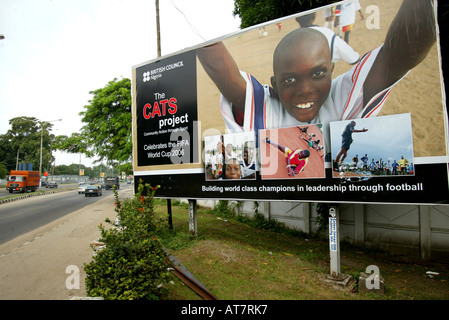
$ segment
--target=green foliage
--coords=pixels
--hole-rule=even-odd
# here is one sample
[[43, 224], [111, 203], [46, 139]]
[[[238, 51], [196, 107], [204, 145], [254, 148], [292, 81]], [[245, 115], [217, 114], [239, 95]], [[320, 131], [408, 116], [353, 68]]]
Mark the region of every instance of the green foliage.
[[0, 135], [0, 159], [4, 164], [8, 172], [15, 169], [16, 165], [17, 157], [19, 158], [18, 163], [33, 163], [33, 170], [38, 170], [40, 161], [40, 144], [42, 136], [42, 165], [44, 170], [49, 170], [49, 165], [55, 161], [51, 151], [55, 149], [54, 144], [55, 136], [50, 133], [53, 124], [44, 121], [40, 122], [37, 118], [24, 116], [10, 119], [9, 123], [11, 127], [6, 134]]
[[5, 164], [3, 163], [5, 162], [0, 162], [0, 179], [5, 179], [6, 177], [9, 173], [9, 172]]
[[79, 133], [71, 133], [73, 134], [69, 137], [62, 135], [56, 137], [55, 141], [55, 145], [57, 149], [65, 151], [71, 153], [83, 153], [89, 156], [93, 156], [92, 155], [89, 151], [88, 145], [84, 139], [83, 135]]
[[326, 228], [328, 224], [329, 210], [329, 205], [326, 203], [317, 203], [316, 205], [317, 219], [316, 223], [317, 231], [321, 231], [325, 229]]
[[234, 0], [234, 15], [238, 15], [241, 20], [241, 29], [265, 22], [279, 18], [315, 8], [336, 2], [338, 0]]
[[131, 101], [131, 83], [130, 79], [124, 78], [120, 80], [116, 79], [111, 81], [103, 88], [89, 92], [94, 96], [85, 107], [85, 111], [79, 112], [84, 124], [81, 131], [81, 135], [83, 138], [83, 144], [89, 146], [90, 152], [97, 155], [100, 160], [116, 161], [121, 162], [129, 161], [132, 154], [132, 139], [131, 128], [132, 124]]
[[328, 226], [329, 220], [329, 210], [331, 206], [336, 206], [336, 204], [326, 203], [316, 203], [317, 220], [316, 224], [317, 228], [317, 232], [325, 230]]
[[234, 217], [235, 215], [233, 211], [229, 208], [229, 202], [226, 200], [219, 200], [218, 202], [210, 212], [218, 216], [225, 217]]
[[[139, 299], [154, 300], [159, 299], [166, 291], [164, 286], [170, 278], [170, 274], [168, 270], [169, 262], [166, 252], [157, 237], [157, 227], [153, 220], [153, 198], [156, 188], [147, 184], [143, 185], [140, 183], [136, 195], [131, 199], [119, 200], [116, 189], [114, 192], [116, 200], [115, 209], [121, 228], [112, 227], [107, 229], [102, 225], [98, 226], [101, 232], [100, 242], [105, 243], [105, 248], [99, 251], [90, 263], [85, 265], [86, 277], [85, 281], [87, 294], [91, 296], [99, 296], [109, 300], [135, 300]], [[105, 221], [111, 224], [110, 220]]]
[[117, 166], [117, 172], [125, 172], [126, 175], [132, 175], [133, 173], [133, 164], [130, 162], [128, 162]]

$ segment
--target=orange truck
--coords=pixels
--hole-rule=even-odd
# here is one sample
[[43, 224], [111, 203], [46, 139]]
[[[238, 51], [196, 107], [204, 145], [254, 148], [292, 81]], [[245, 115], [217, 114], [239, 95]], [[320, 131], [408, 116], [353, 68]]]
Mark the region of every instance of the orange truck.
[[39, 187], [40, 181], [40, 175], [38, 171], [29, 171], [11, 170], [11, 172], [7, 179], [7, 185], [6, 190], [10, 193], [15, 191], [20, 192], [26, 192], [30, 191], [32, 192], [36, 191]]

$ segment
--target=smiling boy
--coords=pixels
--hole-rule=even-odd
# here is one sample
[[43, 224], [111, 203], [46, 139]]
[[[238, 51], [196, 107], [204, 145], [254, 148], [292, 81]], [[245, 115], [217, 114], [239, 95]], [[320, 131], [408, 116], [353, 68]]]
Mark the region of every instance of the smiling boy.
[[404, 0], [387, 34], [384, 44], [366, 54], [352, 70], [332, 80], [333, 67], [328, 42], [322, 34], [315, 30], [307, 28], [296, 29], [283, 38], [276, 48], [273, 57], [273, 74], [270, 85], [262, 85], [252, 76], [240, 70], [222, 42], [198, 50], [197, 55], [206, 72], [216, 85], [222, 94], [221, 109], [227, 128], [235, 132], [244, 131], [255, 131], [257, 136], [259, 129], [280, 128], [301, 125], [322, 123], [325, 143], [329, 142], [329, 122], [341, 120], [376, 116], [382, 107], [392, 87], [398, 81], [425, 58], [436, 39], [433, 3], [431, 0]]
[[225, 179], [240, 179], [241, 177], [241, 168], [240, 164], [238, 160], [234, 158], [230, 158], [232, 159], [227, 160], [224, 167], [224, 171]]

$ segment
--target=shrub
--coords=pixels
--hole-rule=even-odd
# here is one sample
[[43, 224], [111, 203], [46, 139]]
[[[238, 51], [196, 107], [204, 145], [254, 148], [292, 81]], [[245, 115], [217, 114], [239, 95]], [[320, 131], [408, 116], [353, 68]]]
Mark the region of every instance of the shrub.
[[98, 226], [101, 233], [100, 241], [106, 246], [96, 254], [91, 262], [85, 265], [86, 277], [85, 281], [87, 294], [91, 296], [98, 296], [108, 299], [126, 300], [137, 299], [159, 299], [166, 291], [164, 286], [170, 278], [170, 273], [167, 269], [169, 261], [166, 252], [156, 236], [157, 227], [153, 220], [153, 197], [156, 189], [147, 184], [143, 185], [140, 181], [138, 191], [133, 198], [120, 201], [116, 190], [114, 188], [116, 212], [120, 227], [114, 226], [108, 218], [106, 222], [113, 226], [107, 229], [102, 225]]

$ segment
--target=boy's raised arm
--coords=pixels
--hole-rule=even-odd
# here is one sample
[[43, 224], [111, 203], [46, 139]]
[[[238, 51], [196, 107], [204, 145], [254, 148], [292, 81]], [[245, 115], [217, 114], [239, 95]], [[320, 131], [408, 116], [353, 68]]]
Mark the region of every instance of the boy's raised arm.
[[239, 70], [234, 60], [222, 42], [220, 42], [215, 44], [201, 48], [197, 50], [197, 55], [202, 65], [206, 72], [221, 92], [233, 105], [243, 111], [244, 109], [246, 90], [246, 83]]
[[386, 37], [384, 45], [378, 55], [364, 84], [364, 105], [377, 93], [393, 84], [403, 76], [411, 69], [418, 65], [427, 55], [436, 39], [433, 0], [404, 0], [396, 16], [391, 24]]

